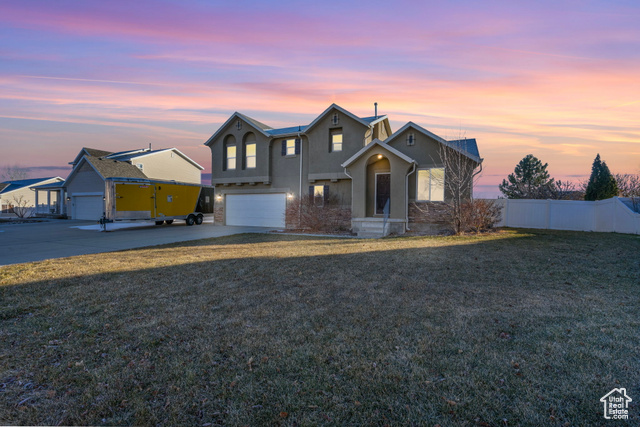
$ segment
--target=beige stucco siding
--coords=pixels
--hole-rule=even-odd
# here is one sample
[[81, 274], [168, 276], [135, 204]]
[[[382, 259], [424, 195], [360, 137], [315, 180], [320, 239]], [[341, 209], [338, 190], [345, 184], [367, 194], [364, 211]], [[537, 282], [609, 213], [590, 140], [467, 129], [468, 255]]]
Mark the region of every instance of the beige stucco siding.
[[[270, 144], [269, 138], [265, 136], [244, 120], [238, 118], [227, 126], [216, 140], [214, 140], [210, 146], [212, 159], [212, 185], [223, 182], [255, 182], [253, 183], [270, 181], [270, 162], [269, 160]], [[236, 168], [232, 170], [224, 170], [225, 154], [225, 141], [229, 136], [233, 137], [237, 151]], [[246, 155], [245, 148], [248, 139], [254, 139], [256, 146], [256, 168], [251, 168], [243, 167], [244, 159]], [[239, 131], [236, 126], [238, 121], [242, 122], [242, 126]], [[253, 134], [253, 138], [249, 134]]]
[[[390, 219], [405, 219], [407, 203], [405, 189], [405, 178], [411, 168], [411, 164], [382, 147], [375, 145], [349, 166], [348, 170], [352, 177], [353, 183], [352, 218], [361, 218], [373, 216], [375, 190], [375, 172], [390, 172]], [[383, 156], [383, 161], [378, 160], [378, 155]]]
[[201, 170], [178, 154], [172, 151], [168, 150], [132, 159], [131, 163], [136, 166], [141, 163], [143, 172], [149, 179], [173, 180], [181, 182], [201, 184]]
[[386, 140], [389, 136], [383, 121], [376, 124], [375, 124], [373, 132], [373, 139], [378, 139], [382, 141]]
[[[441, 153], [441, 143], [415, 130], [409, 128], [396, 137], [387, 144], [417, 161], [416, 169], [424, 169], [445, 166], [442, 160]], [[412, 173], [409, 178], [409, 201], [415, 201], [416, 197], [417, 179], [417, 173]], [[445, 169], [445, 200], [451, 199], [451, 193], [447, 187], [447, 183], [451, 178], [451, 170]], [[415, 136], [415, 143], [411, 146], [407, 145], [407, 136], [412, 132]], [[476, 163], [469, 159], [464, 161], [469, 168], [473, 168]], [[471, 194], [471, 187], [466, 194]]]
[[[416, 170], [444, 166], [441, 159], [440, 148], [441, 144], [437, 141], [413, 129], [409, 128], [393, 139], [393, 141], [388, 142], [389, 145], [413, 159], [417, 162]], [[417, 173], [414, 172], [408, 177], [409, 201], [415, 201], [416, 197], [417, 179]], [[407, 138], [410, 133], [414, 133], [415, 141], [414, 145], [407, 145]], [[445, 191], [445, 200], [449, 193]], [[445, 181], [447, 179], [445, 174]]]
[[[344, 170], [341, 165], [363, 147], [365, 134], [368, 130], [367, 126], [354, 120], [350, 117], [334, 109], [328, 113], [318, 122], [313, 127], [308, 133], [309, 143], [309, 153], [313, 161], [310, 167], [309, 174], [323, 174], [334, 173], [343, 174]], [[343, 138], [342, 151], [330, 151], [331, 139], [331, 129], [342, 129]], [[334, 113], [338, 113], [339, 121], [337, 125], [333, 125], [331, 121]]]

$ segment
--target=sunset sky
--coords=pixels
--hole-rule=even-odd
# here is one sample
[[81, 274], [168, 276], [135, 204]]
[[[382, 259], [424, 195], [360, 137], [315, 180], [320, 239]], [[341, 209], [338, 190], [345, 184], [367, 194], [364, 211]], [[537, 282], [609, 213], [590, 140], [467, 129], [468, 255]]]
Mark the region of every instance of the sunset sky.
[[380, 114], [388, 114], [394, 131], [410, 120], [445, 138], [476, 137], [485, 168], [476, 195], [497, 197], [497, 184], [530, 152], [548, 164], [551, 175], [559, 179], [580, 180], [588, 176], [594, 158], [598, 152], [614, 173], [640, 173], [640, 1], [578, 1], [363, 1], [147, 1], [32, 1], [0, 1], [0, 167], [17, 164], [30, 168], [30, 177], [68, 176], [69, 164], [83, 146], [115, 151], [152, 146], [156, 148], [177, 147], [211, 172], [210, 150], [202, 144], [236, 110], [277, 128], [309, 123], [333, 102], [360, 116], [373, 115], [373, 102], [378, 102]]

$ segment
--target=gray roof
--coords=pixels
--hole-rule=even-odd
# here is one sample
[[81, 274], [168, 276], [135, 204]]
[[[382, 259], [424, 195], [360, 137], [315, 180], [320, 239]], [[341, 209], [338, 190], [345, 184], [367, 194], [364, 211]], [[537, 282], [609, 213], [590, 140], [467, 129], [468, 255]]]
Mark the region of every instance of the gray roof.
[[117, 177], [132, 178], [147, 178], [147, 176], [137, 167], [129, 163], [116, 160], [91, 157], [85, 156], [85, 160], [93, 166], [103, 178]]
[[83, 148], [84, 151], [91, 156], [96, 157], [101, 157], [106, 156], [110, 154], [112, 154], [113, 153], [108, 151], [84, 147]]
[[110, 153], [108, 155], [99, 157], [107, 157], [111, 159], [114, 159], [123, 160], [128, 157], [129, 158], [142, 153], [147, 153], [151, 150], [145, 149], [133, 149], [135, 150], [130, 150], [118, 152]]
[[263, 130], [267, 131], [272, 129], [271, 127], [248, 116], [244, 115], [241, 116], [247, 121], [251, 123], [255, 126]]
[[387, 115], [381, 115], [362, 118], [358, 117], [334, 103], [318, 116], [308, 125], [300, 125], [275, 129], [250, 117], [236, 111], [204, 144], [209, 145], [235, 117], [239, 117], [249, 123], [265, 135], [272, 138], [292, 135], [299, 132], [304, 133], [316, 124], [327, 114], [334, 108], [366, 126], [376, 121], [386, 119]]
[[396, 149], [382, 141], [376, 138], [370, 143], [365, 146], [343, 163], [340, 165], [343, 167], [348, 167], [365, 153], [374, 147], [378, 146], [391, 153], [395, 155], [408, 163], [416, 163], [416, 161], [405, 154]]
[[167, 148], [155, 150], [144, 149], [142, 150], [136, 150], [119, 153], [115, 153], [105, 157], [107, 158], [115, 160], [127, 162], [131, 162], [135, 159], [163, 152], [172, 151], [180, 156], [188, 162], [192, 164], [201, 170], [205, 169], [193, 160], [176, 148], [173, 148]]
[[460, 140], [455, 140], [447, 141], [454, 147], [461, 151], [466, 152], [480, 158], [478, 147], [475, 139], [462, 139]]
[[50, 177], [46, 178], [40, 178], [19, 180], [7, 181], [0, 183], [0, 193], [6, 193], [20, 189], [25, 187], [29, 187], [37, 184], [41, 182], [55, 178], [56, 177]]
[[275, 137], [281, 135], [295, 134], [295, 133], [299, 132], [303, 133], [306, 129], [308, 126], [306, 125], [304, 126], [296, 126], [284, 128], [276, 129], [271, 129], [265, 130], [269, 135], [270, 136]]
[[57, 181], [59, 182], [55, 182], [47, 184], [31, 186], [30, 188], [35, 190], [36, 189], [46, 190], [47, 189], [55, 189], [62, 188], [66, 185], [64, 181]]
[[372, 122], [380, 119], [386, 117], [386, 115], [381, 116], [380, 114], [379, 116], [361, 117], [360, 119], [368, 123], [370, 123]]
[[136, 157], [143, 155], [151, 154], [163, 151], [166, 151], [166, 149], [161, 149], [159, 150], [150, 150], [140, 151], [138, 150], [119, 153], [114, 153], [108, 156], [110, 160], [111, 159], [122, 161], [128, 161]]
[[85, 156], [100, 157], [105, 156], [111, 154], [111, 152], [103, 150], [96, 149], [85, 147], [83, 147], [73, 161], [68, 164], [75, 165]]

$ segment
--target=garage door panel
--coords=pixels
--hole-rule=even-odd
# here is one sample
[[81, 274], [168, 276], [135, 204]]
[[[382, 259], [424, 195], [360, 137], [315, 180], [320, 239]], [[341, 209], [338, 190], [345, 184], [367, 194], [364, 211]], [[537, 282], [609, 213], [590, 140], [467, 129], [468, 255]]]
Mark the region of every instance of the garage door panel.
[[75, 215], [74, 219], [87, 220], [99, 220], [102, 216], [104, 212], [103, 207], [103, 196], [74, 196], [75, 210]]
[[226, 195], [226, 225], [248, 226], [279, 227], [283, 228], [285, 224], [286, 194], [258, 194]]

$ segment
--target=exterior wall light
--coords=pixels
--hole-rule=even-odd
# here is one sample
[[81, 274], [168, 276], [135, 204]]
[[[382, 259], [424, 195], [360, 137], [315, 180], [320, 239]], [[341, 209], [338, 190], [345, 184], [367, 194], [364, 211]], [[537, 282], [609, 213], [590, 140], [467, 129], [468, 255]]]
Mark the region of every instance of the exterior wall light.
[[382, 154], [378, 154], [377, 158], [379, 159], [379, 160], [383, 158], [383, 155]]
[[217, 195], [216, 198], [217, 201], [222, 201], [222, 195]]
[[287, 196], [288, 199], [292, 199], [294, 198], [294, 194], [292, 193], [288, 193]]

